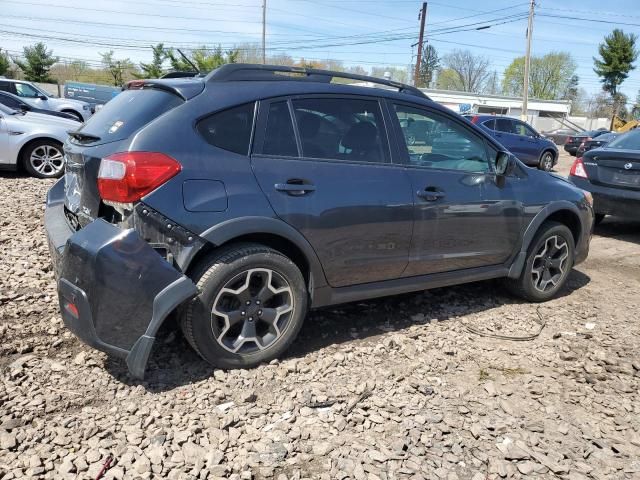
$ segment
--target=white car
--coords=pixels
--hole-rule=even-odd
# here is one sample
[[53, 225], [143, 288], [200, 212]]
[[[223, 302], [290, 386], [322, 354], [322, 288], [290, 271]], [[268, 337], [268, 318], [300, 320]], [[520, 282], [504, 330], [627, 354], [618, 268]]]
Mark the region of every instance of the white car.
[[0, 91], [5, 91], [18, 96], [25, 102], [35, 108], [66, 113], [72, 115], [81, 122], [88, 120], [93, 113], [93, 109], [89, 103], [78, 100], [66, 98], [59, 98], [52, 96], [31, 82], [4, 78], [0, 78]]
[[59, 118], [49, 115], [14, 110], [0, 104], [0, 169], [16, 170], [20, 165], [31, 175], [40, 178], [58, 178], [64, 173], [64, 156], [62, 146], [68, 135], [68, 131], [76, 130], [81, 126], [80, 122], [70, 119]]

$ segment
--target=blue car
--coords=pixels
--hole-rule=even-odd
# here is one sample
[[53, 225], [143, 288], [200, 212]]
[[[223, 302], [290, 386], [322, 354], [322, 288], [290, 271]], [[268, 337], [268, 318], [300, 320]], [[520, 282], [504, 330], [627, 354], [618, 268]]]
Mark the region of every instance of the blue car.
[[508, 117], [492, 115], [467, 115], [467, 119], [484, 129], [501, 144], [521, 161], [527, 165], [535, 167], [545, 171], [551, 171], [558, 161], [558, 149], [553, 142], [545, 138], [529, 125], [522, 121]]

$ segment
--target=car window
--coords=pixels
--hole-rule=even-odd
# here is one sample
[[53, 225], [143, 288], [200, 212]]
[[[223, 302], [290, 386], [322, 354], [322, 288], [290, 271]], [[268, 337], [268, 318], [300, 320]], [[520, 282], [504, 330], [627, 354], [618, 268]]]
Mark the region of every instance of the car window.
[[383, 163], [388, 159], [385, 147], [386, 136], [380, 107], [378, 101], [347, 98], [312, 98], [295, 100], [292, 102], [304, 157]]
[[298, 153], [293, 124], [287, 101], [278, 101], [270, 104], [267, 119], [264, 143], [261, 154], [270, 155], [297, 157]]
[[213, 114], [198, 123], [197, 129], [207, 142], [219, 148], [243, 155], [248, 155], [253, 124], [255, 104], [251, 102]]
[[22, 83], [16, 83], [15, 85], [16, 93], [18, 96], [26, 98], [33, 98], [37, 97], [41, 94], [34, 88], [31, 85]]
[[610, 148], [617, 149], [640, 150], [640, 130], [633, 130], [629, 132], [621, 135], [620, 135], [609, 143], [608, 143], [607, 147]]
[[0, 93], [0, 103], [14, 109], [20, 109], [20, 102], [13, 98], [7, 95], [1, 95]]
[[495, 130], [498, 131], [508, 133], [515, 133], [515, 131], [513, 127], [513, 123], [510, 119], [504, 118], [496, 118], [496, 123]]
[[10, 91], [9, 82], [4, 82], [0, 81], [0, 91], [4, 91], [8, 92]]
[[482, 123], [483, 125], [491, 130], [495, 130], [495, 119], [491, 119]]
[[514, 130], [517, 135], [519, 135], [531, 137], [535, 137], [537, 136], [533, 130], [527, 125], [523, 123], [519, 122], [513, 121]]
[[408, 163], [413, 166], [474, 172], [485, 172], [489, 170], [489, 165], [484, 141], [467, 128], [441, 114], [403, 105], [395, 104], [394, 108], [401, 127], [408, 151]]

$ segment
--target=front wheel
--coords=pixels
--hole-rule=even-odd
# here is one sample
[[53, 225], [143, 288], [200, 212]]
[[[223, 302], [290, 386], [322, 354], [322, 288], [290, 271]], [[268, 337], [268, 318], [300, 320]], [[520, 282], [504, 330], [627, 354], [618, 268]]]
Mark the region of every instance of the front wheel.
[[22, 154], [22, 163], [26, 171], [32, 176], [39, 178], [59, 178], [64, 172], [64, 158], [62, 146], [61, 144], [52, 140], [44, 139], [35, 141], [27, 145]]
[[547, 171], [551, 171], [554, 165], [554, 156], [552, 152], [545, 152], [542, 156], [539, 163], [538, 167], [540, 170]]
[[307, 291], [303, 277], [297, 266], [280, 252], [258, 244], [243, 244], [230, 247], [205, 259], [192, 277], [200, 292], [198, 296], [186, 306], [181, 319], [181, 327], [186, 338], [203, 359], [215, 366], [224, 369], [249, 368], [278, 357], [286, 350], [298, 334], [307, 312]]
[[530, 245], [523, 270], [519, 279], [507, 279], [507, 285], [514, 294], [532, 302], [543, 302], [552, 299], [564, 285], [573, 266], [575, 249], [573, 236], [570, 230], [564, 225], [556, 222], [548, 221], [543, 224]]

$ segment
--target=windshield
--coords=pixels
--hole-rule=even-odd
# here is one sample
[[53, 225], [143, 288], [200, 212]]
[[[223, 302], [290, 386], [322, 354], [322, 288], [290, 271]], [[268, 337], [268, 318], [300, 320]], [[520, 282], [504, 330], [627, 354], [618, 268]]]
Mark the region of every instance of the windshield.
[[614, 149], [640, 150], [640, 130], [634, 130], [622, 135], [608, 143], [607, 147]]
[[12, 115], [18, 112], [17, 110], [13, 109], [2, 104], [0, 104], [0, 113], [8, 115]]

